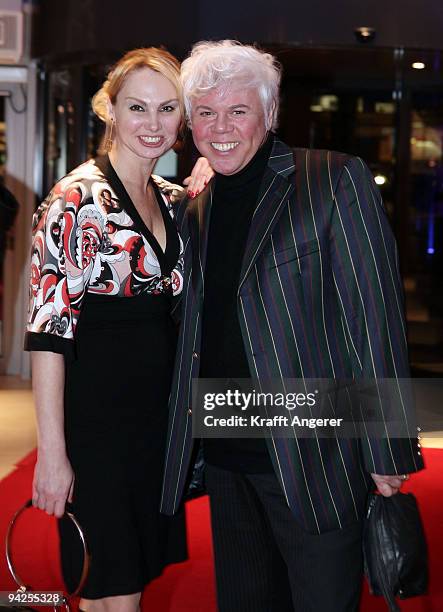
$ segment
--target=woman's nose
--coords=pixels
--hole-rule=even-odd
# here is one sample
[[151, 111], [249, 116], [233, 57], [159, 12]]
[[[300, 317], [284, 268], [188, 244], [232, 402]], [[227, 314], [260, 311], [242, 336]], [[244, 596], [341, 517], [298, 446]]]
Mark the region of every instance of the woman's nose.
[[157, 114], [158, 113], [147, 113], [147, 115], [145, 118], [145, 122], [144, 120], [145, 127], [151, 131], [158, 131], [160, 128], [160, 119]]

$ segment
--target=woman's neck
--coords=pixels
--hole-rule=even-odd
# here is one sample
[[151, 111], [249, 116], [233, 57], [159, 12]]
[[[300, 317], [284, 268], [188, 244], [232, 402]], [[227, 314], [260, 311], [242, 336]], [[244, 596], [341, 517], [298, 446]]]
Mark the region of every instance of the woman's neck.
[[111, 163], [113, 167], [123, 184], [127, 187], [138, 190], [145, 190], [157, 159], [148, 159], [138, 158], [134, 153], [123, 151], [114, 143], [112, 148], [108, 155]]

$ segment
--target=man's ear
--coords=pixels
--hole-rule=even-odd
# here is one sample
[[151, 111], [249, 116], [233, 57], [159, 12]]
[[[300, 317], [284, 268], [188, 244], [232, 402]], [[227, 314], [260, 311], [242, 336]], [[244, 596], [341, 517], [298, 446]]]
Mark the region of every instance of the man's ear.
[[266, 127], [268, 131], [270, 131], [272, 127], [274, 121], [274, 117], [276, 109], [276, 104], [273, 100], [270, 109], [266, 118]]

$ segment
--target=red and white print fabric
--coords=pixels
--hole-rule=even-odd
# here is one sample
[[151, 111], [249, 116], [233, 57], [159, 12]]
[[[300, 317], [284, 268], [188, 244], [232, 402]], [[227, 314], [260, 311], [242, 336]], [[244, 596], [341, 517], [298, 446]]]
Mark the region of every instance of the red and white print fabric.
[[[73, 339], [85, 292], [122, 297], [131, 297], [145, 293], [152, 294], [167, 293], [180, 294], [183, 286], [183, 245], [180, 238], [180, 257], [172, 272], [166, 277], [162, 272], [159, 262], [149, 242], [122, 206], [106, 178], [92, 159], [78, 167], [58, 182], [36, 212], [33, 219], [33, 242], [31, 256], [31, 274], [29, 319], [27, 331], [37, 333], [49, 333], [65, 339]], [[159, 190], [172, 217], [172, 199], [181, 188], [155, 176], [151, 176]]]

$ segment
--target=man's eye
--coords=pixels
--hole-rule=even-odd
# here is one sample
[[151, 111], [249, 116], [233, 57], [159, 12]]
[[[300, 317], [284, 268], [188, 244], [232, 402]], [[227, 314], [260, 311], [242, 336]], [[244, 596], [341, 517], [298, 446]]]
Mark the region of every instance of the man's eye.
[[245, 114], [245, 111], [243, 110], [235, 110], [231, 113], [234, 115], [241, 115]]
[[171, 105], [166, 105], [162, 107], [161, 107], [160, 111], [169, 113], [174, 111], [175, 109], [175, 107]]
[[137, 104], [133, 104], [129, 107], [131, 111], [140, 112], [144, 112], [144, 108], [141, 105]]
[[200, 111], [200, 116], [205, 117], [211, 116], [212, 114], [212, 112], [210, 111]]

